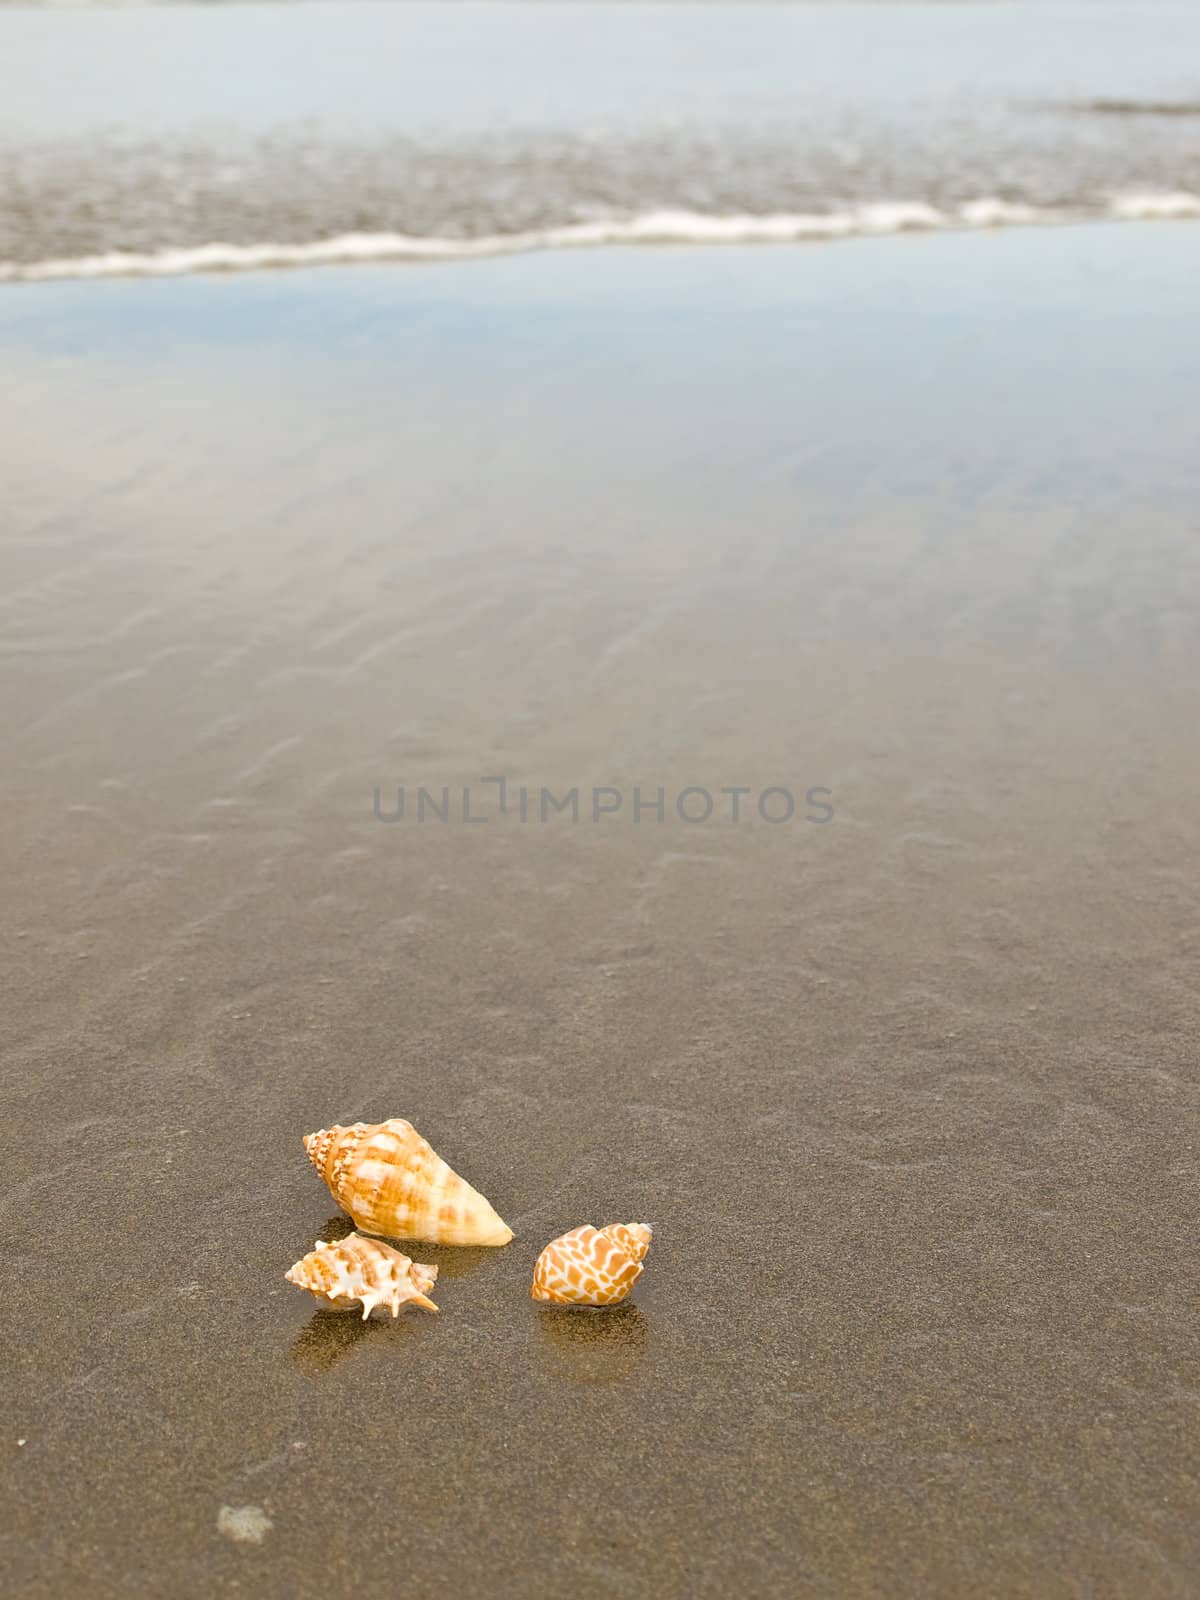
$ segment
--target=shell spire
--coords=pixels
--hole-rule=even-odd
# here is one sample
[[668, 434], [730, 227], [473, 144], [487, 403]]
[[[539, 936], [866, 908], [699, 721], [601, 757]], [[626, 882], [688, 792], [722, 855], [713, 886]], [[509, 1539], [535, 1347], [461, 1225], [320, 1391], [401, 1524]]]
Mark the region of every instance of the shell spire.
[[385, 1243], [353, 1233], [335, 1242], [317, 1241], [314, 1249], [293, 1265], [285, 1275], [285, 1279], [327, 1303], [328, 1310], [355, 1310], [360, 1303], [364, 1322], [378, 1305], [386, 1305], [394, 1319], [404, 1303], [414, 1303], [436, 1313], [439, 1309], [427, 1295], [438, 1274], [438, 1267], [417, 1263]]
[[338, 1205], [350, 1215], [362, 1233], [459, 1246], [503, 1246], [514, 1235], [487, 1200], [445, 1163], [410, 1123], [398, 1118], [376, 1124], [335, 1125], [304, 1137], [305, 1148]]
[[320, 1174], [324, 1176], [330, 1147], [336, 1135], [343, 1130], [336, 1127], [305, 1136], [303, 1141], [310, 1160]]
[[644, 1269], [642, 1265], [651, 1241], [652, 1229], [646, 1223], [610, 1224], [597, 1231], [590, 1223], [574, 1228], [547, 1245], [536, 1263], [531, 1291], [532, 1299], [554, 1304], [596, 1306], [616, 1305], [625, 1299]]

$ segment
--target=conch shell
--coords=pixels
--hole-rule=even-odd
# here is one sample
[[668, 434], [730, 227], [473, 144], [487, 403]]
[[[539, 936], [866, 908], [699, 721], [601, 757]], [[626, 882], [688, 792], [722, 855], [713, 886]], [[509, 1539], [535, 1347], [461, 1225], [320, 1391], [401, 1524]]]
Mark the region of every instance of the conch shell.
[[531, 1295], [536, 1300], [564, 1305], [609, 1306], [624, 1300], [643, 1271], [642, 1263], [651, 1242], [652, 1229], [647, 1224], [611, 1224], [597, 1231], [591, 1224], [578, 1226], [546, 1245], [535, 1266]]
[[378, 1124], [335, 1125], [304, 1137], [307, 1153], [337, 1202], [363, 1233], [460, 1246], [504, 1246], [514, 1237], [512, 1232], [486, 1200], [448, 1166], [406, 1120], [392, 1119]]
[[403, 1304], [413, 1302], [435, 1313], [439, 1308], [426, 1296], [437, 1276], [438, 1267], [416, 1263], [387, 1244], [354, 1233], [336, 1242], [317, 1241], [315, 1247], [285, 1274], [286, 1279], [327, 1302], [327, 1308], [338, 1311], [353, 1310], [361, 1303], [364, 1322], [377, 1305], [386, 1305], [394, 1319]]

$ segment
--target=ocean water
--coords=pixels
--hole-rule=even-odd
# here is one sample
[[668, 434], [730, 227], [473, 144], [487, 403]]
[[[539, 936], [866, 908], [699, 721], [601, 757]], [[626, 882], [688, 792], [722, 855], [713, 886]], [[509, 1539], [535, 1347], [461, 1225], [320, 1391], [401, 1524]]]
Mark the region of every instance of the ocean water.
[[601, 243], [775, 241], [921, 229], [988, 228], [1089, 219], [1200, 218], [1200, 5], [1104, 0], [1081, 3], [804, 4], [348, 3], [0, 10], [0, 278], [80, 276], [407, 257], [421, 259]]

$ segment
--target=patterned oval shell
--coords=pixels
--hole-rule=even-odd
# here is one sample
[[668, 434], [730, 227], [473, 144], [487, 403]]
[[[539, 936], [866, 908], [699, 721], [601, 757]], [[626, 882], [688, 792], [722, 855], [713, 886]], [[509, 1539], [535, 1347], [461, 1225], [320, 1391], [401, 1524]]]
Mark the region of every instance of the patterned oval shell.
[[531, 1295], [535, 1300], [564, 1305], [609, 1306], [624, 1300], [643, 1271], [642, 1261], [649, 1247], [652, 1231], [647, 1224], [611, 1224], [599, 1230], [590, 1225], [580, 1225], [551, 1242], [542, 1252], [535, 1267]]

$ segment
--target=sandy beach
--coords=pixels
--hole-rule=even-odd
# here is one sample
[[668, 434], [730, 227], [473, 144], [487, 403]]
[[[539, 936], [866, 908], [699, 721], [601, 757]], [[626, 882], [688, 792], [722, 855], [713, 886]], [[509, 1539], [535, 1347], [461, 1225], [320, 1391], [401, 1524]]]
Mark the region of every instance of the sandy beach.
[[[1200, 656], [1197, 226], [1091, 226], [766, 249], [577, 252], [451, 265], [4, 287], [0, 300], [5, 487], [0, 525], [0, 794], [4, 809], [0, 1057], [6, 1407], [0, 1564], [21, 1598], [335, 1594], [648, 1596], [1185, 1600], [1200, 1568], [1195, 1299]], [[320, 1125], [407, 1116], [516, 1229], [504, 1251], [412, 1250], [441, 1268], [437, 1318], [410, 1309], [393, 1325], [322, 1314], [282, 1274], [341, 1221], [300, 1145]], [[556, 1313], [527, 1298], [537, 1250], [573, 1223], [651, 1221], [655, 1244], [631, 1303], [613, 1313]], [[679, 816], [684, 790], [714, 798], [707, 821]], [[449, 809], [415, 814], [421, 786]]]

